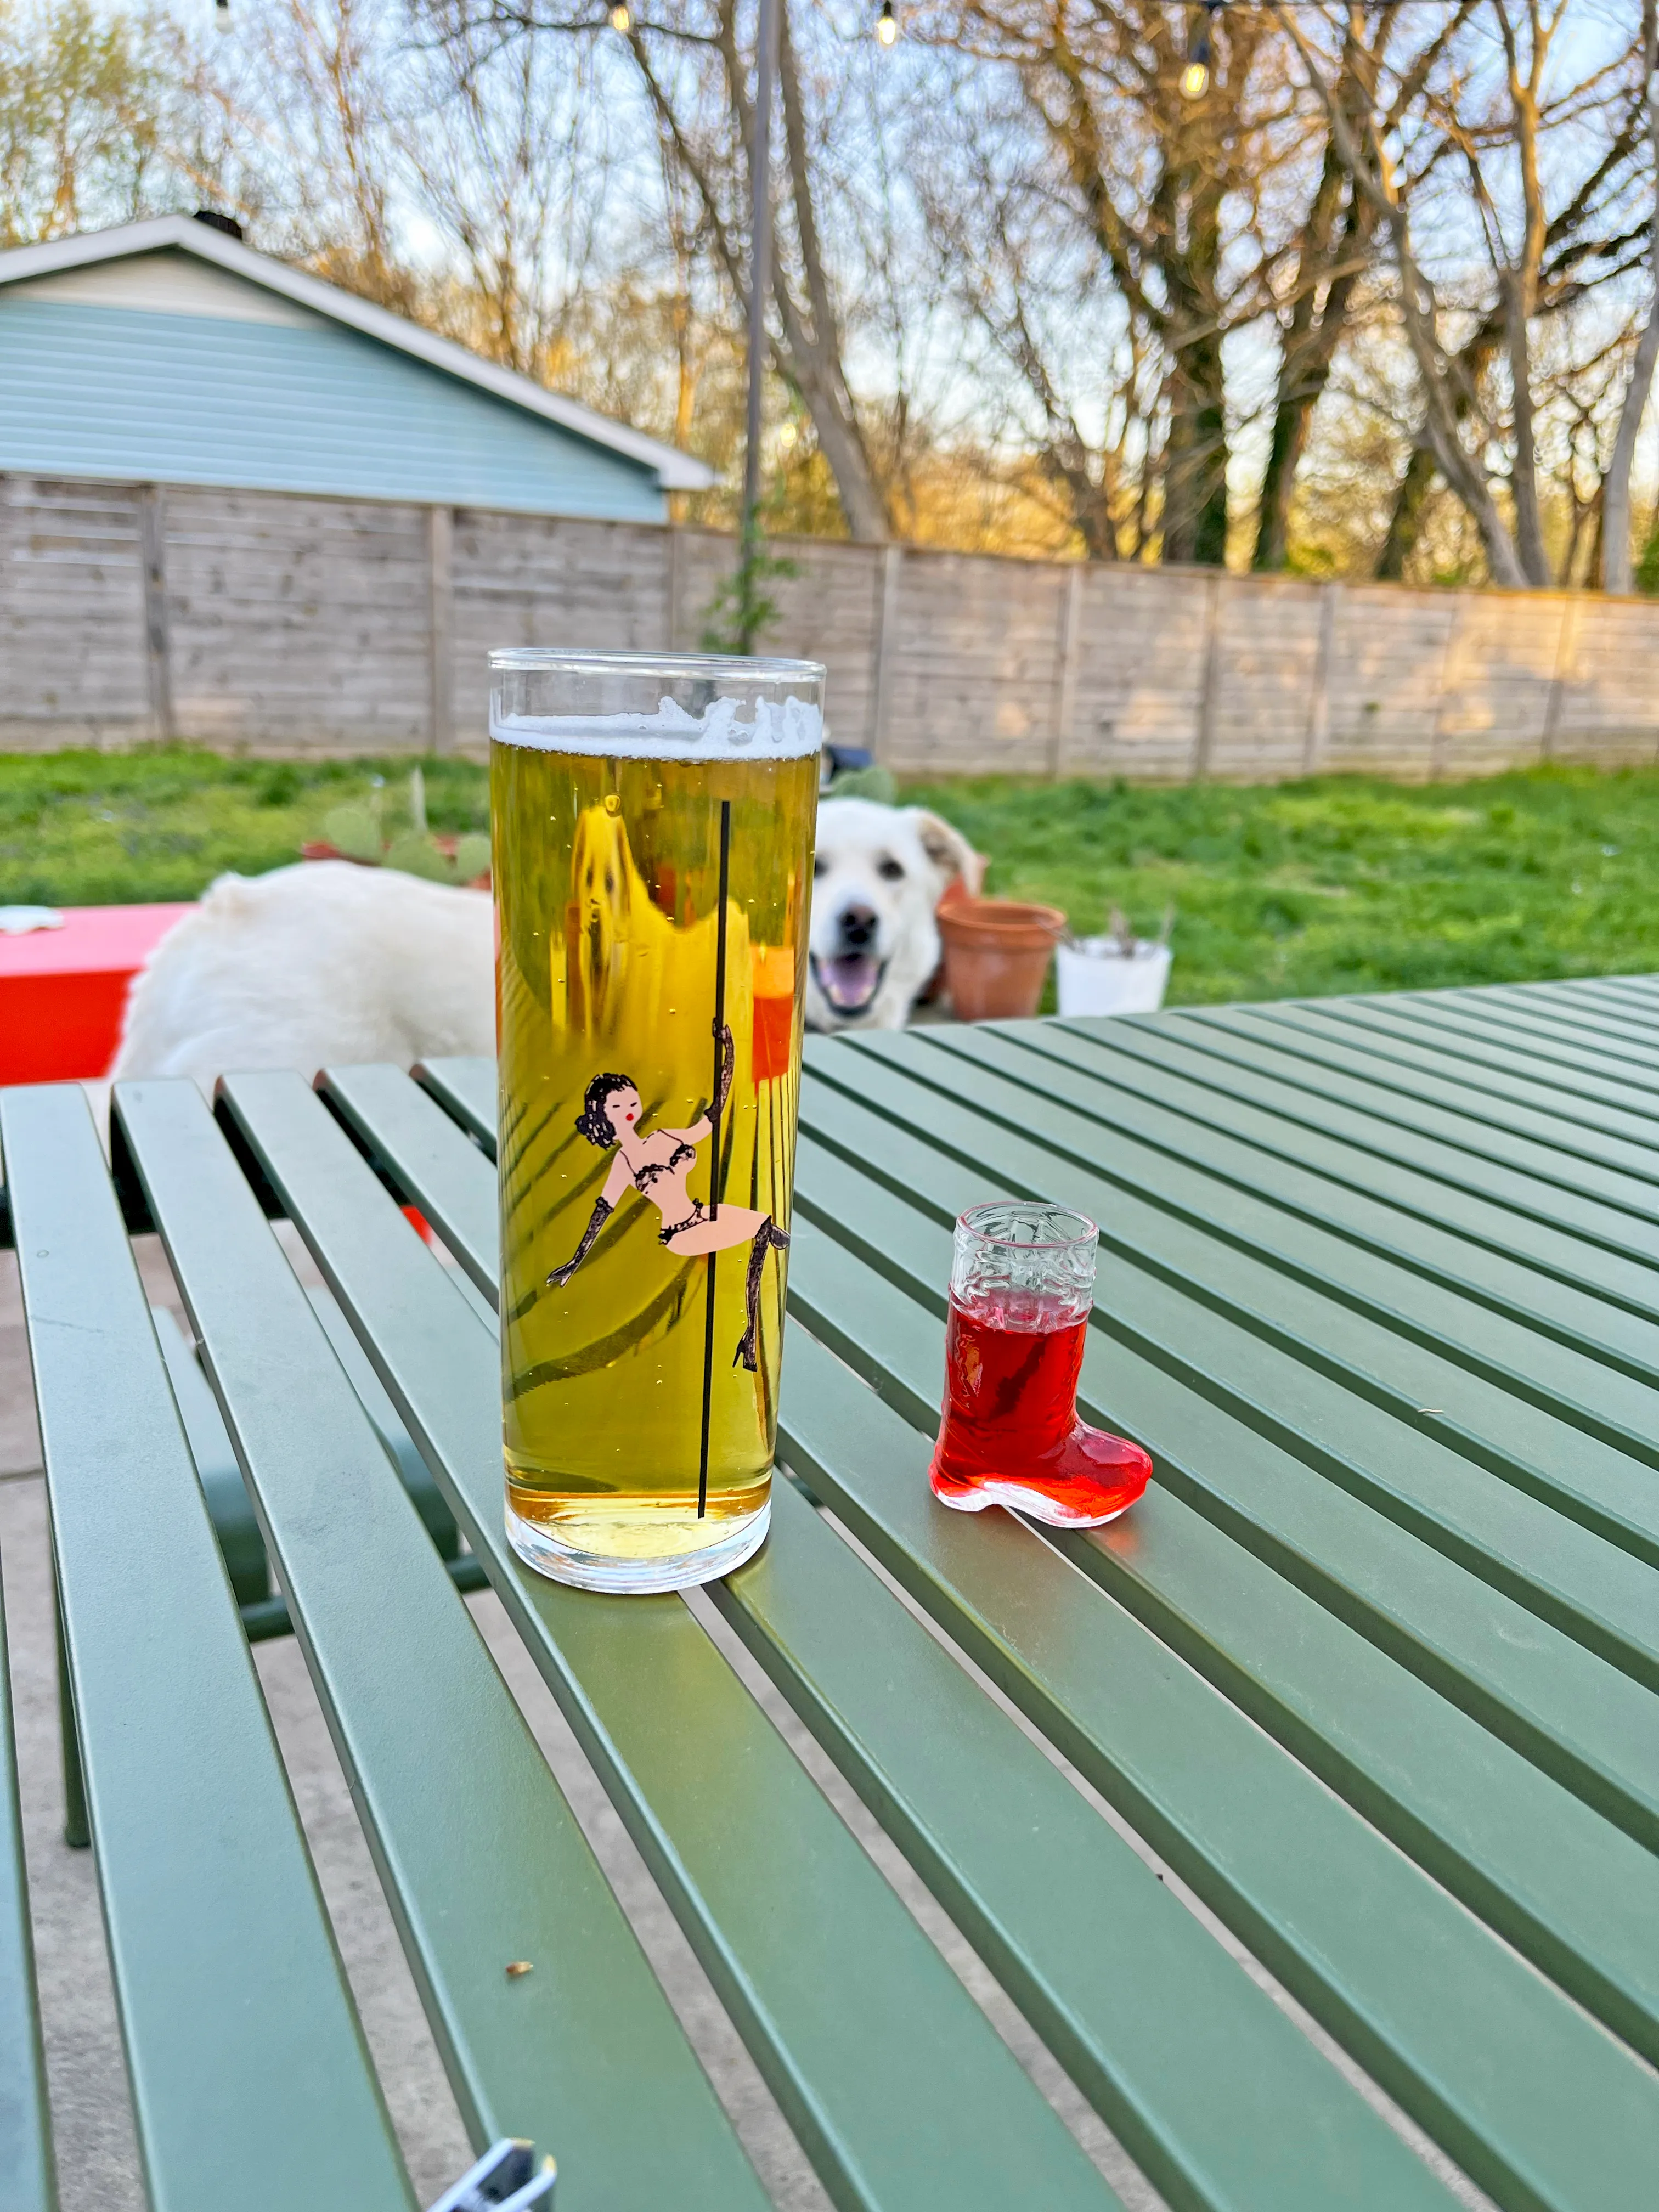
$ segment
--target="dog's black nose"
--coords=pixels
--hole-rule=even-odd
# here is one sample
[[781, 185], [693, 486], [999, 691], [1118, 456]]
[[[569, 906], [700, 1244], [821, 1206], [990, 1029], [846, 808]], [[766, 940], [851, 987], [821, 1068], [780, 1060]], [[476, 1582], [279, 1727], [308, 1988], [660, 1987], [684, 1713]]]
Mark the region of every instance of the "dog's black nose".
[[852, 904], [843, 908], [838, 919], [838, 928], [842, 947], [848, 951], [863, 951], [870, 946], [877, 933], [879, 919], [871, 908], [859, 904]]

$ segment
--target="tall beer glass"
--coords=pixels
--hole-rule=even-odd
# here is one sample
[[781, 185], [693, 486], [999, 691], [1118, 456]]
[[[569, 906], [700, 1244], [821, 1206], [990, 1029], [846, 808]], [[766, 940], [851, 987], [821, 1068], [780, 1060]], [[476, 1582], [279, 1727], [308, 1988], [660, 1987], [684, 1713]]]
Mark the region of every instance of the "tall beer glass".
[[492, 813], [499, 941], [501, 1301], [507, 1534], [529, 1565], [559, 1581], [615, 1591], [662, 1590], [724, 1575], [758, 1547], [768, 1523], [780, 1370], [822, 718], [823, 667], [811, 662], [531, 650], [492, 653]]

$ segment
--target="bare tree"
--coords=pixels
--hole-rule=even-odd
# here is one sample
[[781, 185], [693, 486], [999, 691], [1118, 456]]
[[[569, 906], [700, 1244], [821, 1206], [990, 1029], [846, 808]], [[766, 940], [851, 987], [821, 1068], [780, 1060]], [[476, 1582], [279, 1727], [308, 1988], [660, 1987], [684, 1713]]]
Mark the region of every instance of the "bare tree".
[[109, 15], [84, 0], [44, 0], [33, 6], [0, 2], [0, 247], [29, 243], [84, 228], [188, 206], [218, 188], [215, 145], [220, 95], [177, 25], [163, 17]]
[[405, 314], [421, 314], [428, 306], [421, 277], [398, 238], [397, 213], [401, 179], [398, 127], [407, 94], [399, 73], [399, 21], [388, 0], [278, 0], [240, 35], [231, 64], [237, 97], [251, 126], [246, 157], [264, 202], [265, 242], [343, 286]]
[[[1272, 428], [1261, 495], [1253, 566], [1261, 570], [1283, 568], [1288, 558], [1291, 505], [1296, 474], [1361, 285], [1371, 264], [1381, 212], [1376, 199], [1358, 187], [1327, 122], [1316, 188], [1293, 245], [1284, 258], [1281, 350]], [[1401, 19], [1391, 7], [1349, 8], [1343, 20], [1331, 77], [1331, 102], [1345, 116], [1351, 136], [1368, 129], [1385, 137], [1397, 127], [1469, 15], [1476, 0], [1461, 0], [1427, 30], [1386, 88], [1380, 65], [1398, 36]]]
[[[621, 40], [588, 0], [428, 0], [428, 19], [444, 37], [514, 41], [548, 38], [611, 39], [626, 52], [675, 183], [696, 202], [702, 240], [741, 316], [747, 316], [750, 278], [746, 213], [753, 131], [751, 50], [740, 31], [738, 0], [666, 0], [659, 13], [634, 9]], [[889, 521], [864, 425], [846, 372], [844, 317], [820, 206], [820, 121], [787, 1], [780, 0], [778, 149], [769, 343], [775, 369], [800, 396], [835, 481], [848, 529], [855, 538], [881, 539]]]
[[405, 57], [410, 89], [397, 137], [415, 211], [432, 224], [459, 264], [459, 280], [446, 288], [439, 306], [453, 330], [479, 350], [519, 370], [553, 380], [567, 374], [564, 339], [568, 315], [599, 274], [599, 234], [612, 167], [603, 116], [579, 49], [550, 50], [525, 40], [506, 48], [464, 25], [450, 38]]
[[[1636, 141], [1631, 100], [1620, 88], [1628, 73], [1629, 49], [1552, 87], [1548, 70], [1566, 0], [1548, 12], [1539, 0], [1481, 0], [1477, 14], [1503, 60], [1497, 85], [1449, 46], [1396, 112], [1393, 131], [1376, 111], [1362, 120], [1339, 98], [1334, 70], [1316, 46], [1317, 24], [1274, 0], [1354, 187], [1371, 204], [1396, 276], [1395, 304], [1418, 375], [1424, 441], [1439, 473], [1472, 514], [1494, 581], [1513, 586], [1554, 581], [1544, 526], [1533, 352], [1540, 314], [1563, 309], [1629, 266], [1631, 236], [1607, 219], [1622, 205]], [[1455, 175], [1475, 219], [1486, 273], [1484, 285], [1472, 281], [1472, 257], [1465, 253], [1449, 283], [1430, 274], [1420, 246], [1419, 212], [1431, 224], [1442, 179]], [[1601, 134], [1589, 161], [1554, 162], [1559, 207], [1549, 210], [1544, 148], [1596, 126]], [[1493, 455], [1505, 453], [1508, 470], [1494, 475]], [[1378, 72], [1389, 64], [1374, 48]]]
[[[964, 196], [947, 235], [963, 259], [963, 295], [1038, 405], [1044, 465], [1071, 490], [1085, 546], [1098, 556], [1115, 550], [1126, 507], [1112, 432], [1127, 429], [1147, 500], [1138, 520], [1155, 527], [1164, 559], [1220, 563], [1228, 549], [1230, 432], [1224, 348], [1229, 334], [1260, 315], [1267, 298], [1262, 258], [1249, 240], [1250, 218], [1284, 150], [1275, 141], [1276, 102], [1260, 10], [1237, 11], [1218, 27], [1208, 88], [1197, 100], [1182, 95], [1186, 11], [1140, 0], [941, 0], [924, 31], [977, 67], [1006, 73], [1011, 99], [992, 112], [999, 132], [1012, 138], [1022, 117], [1031, 144], [1023, 175], [1016, 155], [1002, 160], [998, 180], [970, 137], [983, 118], [976, 106], [962, 110], [966, 177], [990, 198]], [[1103, 276], [1121, 307], [1111, 369], [1087, 356], [1079, 372], [1070, 356], [1065, 308], [1096, 296]], [[1054, 315], [1033, 279], [1047, 272], [1059, 289], [1060, 313]], [[1155, 394], [1145, 392], [1147, 368], [1155, 368]]]

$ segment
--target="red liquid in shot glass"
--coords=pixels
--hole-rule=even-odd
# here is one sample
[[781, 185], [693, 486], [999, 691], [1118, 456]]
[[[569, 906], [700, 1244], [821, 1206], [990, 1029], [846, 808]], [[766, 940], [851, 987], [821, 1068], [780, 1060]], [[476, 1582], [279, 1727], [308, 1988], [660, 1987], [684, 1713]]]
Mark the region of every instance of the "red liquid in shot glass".
[[973, 1511], [999, 1504], [1060, 1526], [1090, 1526], [1114, 1519], [1142, 1495], [1151, 1474], [1152, 1462], [1141, 1447], [1081, 1423], [1076, 1413], [1076, 1391], [1089, 1323], [1073, 1304], [1032, 1291], [1001, 1289], [951, 1297], [946, 1340], [945, 1412], [929, 1476], [933, 1493], [946, 1505]]

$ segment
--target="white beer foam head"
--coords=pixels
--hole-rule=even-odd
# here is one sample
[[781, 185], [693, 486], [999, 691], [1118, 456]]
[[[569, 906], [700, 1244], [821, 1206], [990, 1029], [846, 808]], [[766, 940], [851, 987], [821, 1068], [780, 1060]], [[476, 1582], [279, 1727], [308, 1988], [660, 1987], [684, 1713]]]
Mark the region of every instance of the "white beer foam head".
[[635, 759], [700, 760], [797, 758], [817, 753], [823, 743], [823, 718], [820, 708], [794, 696], [755, 702], [750, 719], [743, 719], [743, 702], [729, 696], [714, 699], [699, 718], [665, 696], [654, 714], [577, 716], [501, 715], [492, 704], [489, 734], [497, 742], [538, 750]]

